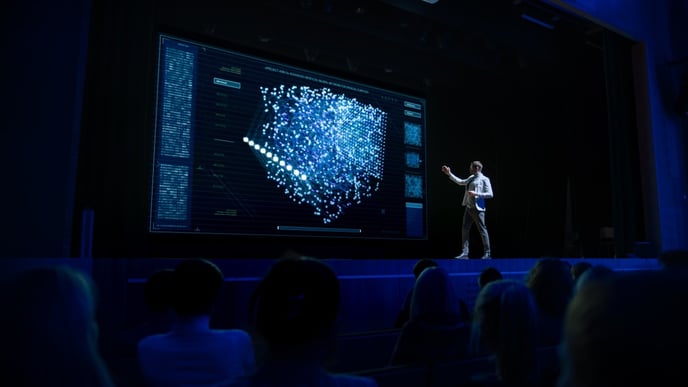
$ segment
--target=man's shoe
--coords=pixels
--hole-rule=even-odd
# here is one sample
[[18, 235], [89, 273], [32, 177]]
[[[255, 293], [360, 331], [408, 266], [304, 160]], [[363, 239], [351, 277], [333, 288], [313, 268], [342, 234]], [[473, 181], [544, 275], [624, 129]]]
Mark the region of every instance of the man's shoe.
[[481, 258], [485, 260], [492, 259], [490, 255], [488, 254], [485, 255]]
[[469, 259], [469, 257], [467, 253], [463, 253], [460, 255], [455, 257], [455, 259], [458, 259], [465, 260]]

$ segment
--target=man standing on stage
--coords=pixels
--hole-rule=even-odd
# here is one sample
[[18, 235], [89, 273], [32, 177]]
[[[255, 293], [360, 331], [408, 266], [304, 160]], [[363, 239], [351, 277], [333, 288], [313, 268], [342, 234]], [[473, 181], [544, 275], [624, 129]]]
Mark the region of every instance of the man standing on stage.
[[469, 167], [470, 175], [467, 179], [462, 179], [452, 174], [450, 167], [443, 165], [441, 168], [442, 172], [448, 176], [450, 180], [459, 185], [467, 186], [463, 197], [462, 204], [465, 208], [461, 233], [462, 241], [462, 251], [460, 255], [454, 258], [461, 259], [469, 259], [469, 235], [472, 224], [475, 223], [481, 236], [484, 248], [484, 252], [482, 259], [491, 259], [490, 243], [488, 231], [485, 222], [485, 199], [493, 198], [493, 193], [489, 177], [482, 174], [482, 163], [479, 161], [473, 161]]

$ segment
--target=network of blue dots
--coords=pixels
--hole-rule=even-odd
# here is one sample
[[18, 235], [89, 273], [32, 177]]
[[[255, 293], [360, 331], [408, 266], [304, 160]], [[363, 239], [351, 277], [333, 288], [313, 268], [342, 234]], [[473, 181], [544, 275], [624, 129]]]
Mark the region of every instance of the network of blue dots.
[[272, 88], [261, 87], [263, 107], [260, 124], [242, 139], [252, 150], [265, 169], [267, 178], [275, 182], [289, 199], [301, 205], [311, 206], [314, 214], [325, 224], [335, 221], [351, 206], [358, 205], [378, 191], [383, 178], [387, 113], [378, 108], [324, 88], [318, 89], [305, 86], [282, 86]]

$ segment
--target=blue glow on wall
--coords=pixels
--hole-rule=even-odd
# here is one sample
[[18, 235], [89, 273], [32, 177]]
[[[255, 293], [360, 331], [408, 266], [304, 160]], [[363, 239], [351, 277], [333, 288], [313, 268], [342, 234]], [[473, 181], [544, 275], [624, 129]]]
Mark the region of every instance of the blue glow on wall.
[[261, 87], [264, 110], [261, 115], [259, 124], [242, 140], [251, 147], [255, 155], [266, 170], [266, 177], [284, 190], [284, 195], [299, 205], [308, 205], [314, 208], [313, 214], [321, 218], [324, 224], [331, 223], [340, 217], [347, 208], [360, 204], [378, 190], [383, 177], [387, 123], [387, 113], [373, 106], [365, 104], [341, 94], [337, 94], [326, 88], [317, 89], [304, 86], [281, 86], [273, 88]]

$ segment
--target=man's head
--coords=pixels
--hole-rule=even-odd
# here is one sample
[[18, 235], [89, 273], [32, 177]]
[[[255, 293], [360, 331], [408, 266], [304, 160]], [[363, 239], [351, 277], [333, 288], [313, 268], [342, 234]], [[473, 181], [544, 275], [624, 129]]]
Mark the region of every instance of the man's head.
[[470, 173], [472, 174], [483, 171], [482, 170], [482, 163], [479, 161], [474, 161], [470, 163], [469, 169]]
[[488, 267], [483, 269], [479, 276], [478, 280], [478, 284], [480, 289], [484, 288], [488, 283], [499, 280], [503, 279], [501, 272], [497, 268], [493, 267]]
[[190, 259], [182, 262], [175, 267], [173, 282], [173, 294], [172, 305], [176, 313], [180, 316], [194, 316], [210, 314], [214, 303], [219, 294], [224, 281], [223, 274], [221, 270], [213, 263], [204, 259]]
[[334, 271], [322, 261], [308, 257], [288, 257], [280, 260], [273, 264], [254, 292], [252, 302], [254, 324], [259, 334], [265, 338], [272, 350], [280, 351], [301, 348], [311, 348], [329, 340], [335, 334], [336, 318], [339, 309], [340, 297], [339, 281]]

